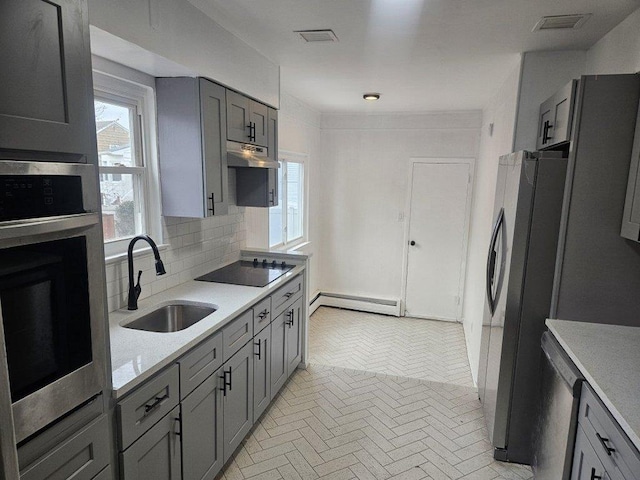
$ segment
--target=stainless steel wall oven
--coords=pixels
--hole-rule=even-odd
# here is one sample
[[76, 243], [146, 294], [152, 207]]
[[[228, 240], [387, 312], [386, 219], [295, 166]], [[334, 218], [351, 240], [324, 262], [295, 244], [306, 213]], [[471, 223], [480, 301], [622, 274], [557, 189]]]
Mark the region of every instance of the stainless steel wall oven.
[[105, 312], [101, 276], [94, 273], [102, 271], [103, 255], [95, 166], [82, 164], [6, 161], [0, 161], [0, 319], [6, 355], [16, 439], [19, 443], [101, 392], [105, 384]]

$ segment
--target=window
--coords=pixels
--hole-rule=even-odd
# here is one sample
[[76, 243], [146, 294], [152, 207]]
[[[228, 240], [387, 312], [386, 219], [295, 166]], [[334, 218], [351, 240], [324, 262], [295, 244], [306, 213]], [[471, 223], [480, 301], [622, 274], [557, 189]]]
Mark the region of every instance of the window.
[[157, 233], [159, 221], [159, 213], [156, 221], [151, 213], [150, 189], [155, 183], [151, 176], [152, 172], [146, 161], [149, 156], [151, 132], [149, 108], [150, 88], [98, 73], [94, 73], [94, 103], [100, 186], [102, 205], [103, 232], [105, 244], [105, 255], [110, 256], [125, 252], [129, 239], [136, 235], [144, 233], [152, 234]]
[[270, 247], [288, 245], [302, 241], [305, 236], [305, 196], [304, 157], [299, 155], [288, 155], [280, 159], [280, 167], [278, 171], [278, 206], [269, 208], [269, 241]]

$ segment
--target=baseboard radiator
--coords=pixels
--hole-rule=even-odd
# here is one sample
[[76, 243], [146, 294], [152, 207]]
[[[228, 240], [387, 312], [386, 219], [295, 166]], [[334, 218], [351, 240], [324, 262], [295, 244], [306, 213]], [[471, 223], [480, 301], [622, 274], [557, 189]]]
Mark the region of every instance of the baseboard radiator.
[[326, 292], [318, 292], [310, 303], [310, 315], [320, 306], [327, 306], [388, 315], [400, 317], [400, 300], [382, 299], [341, 294]]

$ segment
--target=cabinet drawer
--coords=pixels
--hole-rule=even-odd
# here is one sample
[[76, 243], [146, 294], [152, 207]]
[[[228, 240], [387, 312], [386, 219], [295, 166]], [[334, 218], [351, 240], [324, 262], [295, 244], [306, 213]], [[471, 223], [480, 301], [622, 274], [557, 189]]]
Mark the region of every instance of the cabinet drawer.
[[178, 360], [180, 367], [180, 398], [183, 399], [222, 365], [222, 351], [223, 335], [219, 333], [203, 342]]
[[579, 421], [589, 441], [594, 448], [605, 468], [612, 478], [616, 478], [614, 473], [618, 468], [624, 479], [640, 480], [640, 454], [635, 448], [587, 383], [585, 382], [582, 388]]
[[271, 296], [272, 306], [272, 317], [276, 318], [302, 293], [303, 275], [299, 275], [290, 281]]
[[226, 361], [245, 345], [253, 336], [253, 310], [249, 310], [233, 321], [222, 330], [223, 340], [223, 361]]
[[103, 415], [77, 434], [21, 473], [20, 480], [37, 480], [44, 479], [59, 480], [72, 478], [76, 480], [91, 480], [97, 475], [108, 465], [110, 457], [110, 439], [107, 416]]
[[261, 332], [264, 328], [270, 324], [271, 320], [271, 297], [269, 297], [256, 304], [253, 308], [253, 322], [254, 336]]
[[118, 436], [120, 449], [124, 450], [169, 412], [179, 403], [179, 365], [174, 365], [169, 368], [146, 383], [124, 399], [117, 406], [119, 426]]

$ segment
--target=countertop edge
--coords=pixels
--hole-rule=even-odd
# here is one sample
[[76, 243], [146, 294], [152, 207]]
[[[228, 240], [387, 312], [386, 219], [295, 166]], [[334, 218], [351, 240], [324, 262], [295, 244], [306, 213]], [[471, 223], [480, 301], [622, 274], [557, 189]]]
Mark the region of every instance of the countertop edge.
[[582, 363], [577, 356], [563, 338], [554, 325], [558, 322], [565, 322], [567, 321], [552, 319], [546, 319], [546, 325], [576, 366], [602, 402], [636, 448], [640, 449], [640, 438], [613, 404], [597, 382]]
[[[113, 386], [111, 390], [113, 399], [118, 401], [165, 368], [169, 366], [186, 353], [201, 343], [215, 334], [253, 305], [272, 294], [281, 286], [294, 278], [299, 274], [303, 274], [306, 269], [306, 265], [298, 265], [291, 270], [291, 275], [284, 278], [277, 279], [272, 286], [261, 292], [254, 298], [241, 306], [221, 320], [214, 326], [188, 341], [181, 347], [176, 350], [142, 373], [134, 379], [117, 388]], [[190, 280], [180, 284], [167, 291], [159, 293], [166, 298], [157, 304], [159, 305], [166, 302], [168, 293], [173, 289], [177, 289], [192, 281]], [[180, 300], [179, 296], [173, 297], [169, 296], [172, 300]]]

